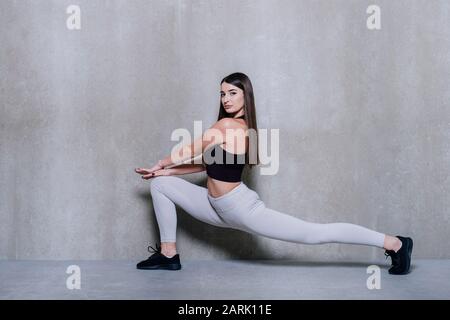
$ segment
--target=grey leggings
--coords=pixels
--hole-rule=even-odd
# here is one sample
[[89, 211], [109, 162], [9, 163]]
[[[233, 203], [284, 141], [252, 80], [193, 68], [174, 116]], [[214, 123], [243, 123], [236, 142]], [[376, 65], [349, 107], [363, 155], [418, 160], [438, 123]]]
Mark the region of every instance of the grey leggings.
[[235, 229], [270, 238], [291, 242], [307, 244], [342, 243], [368, 245], [383, 248], [385, 235], [358, 225], [347, 223], [314, 223], [305, 221], [290, 215], [267, 208], [256, 192], [250, 189], [242, 182], [236, 187], [227, 193], [219, 197], [210, 196], [207, 189], [175, 176], [160, 176], [151, 179], [151, 191], [154, 208], [160, 232], [161, 242], [176, 242], [177, 216], [175, 204], [179, 206], [185, 211], [200, 221], [219, 227]]

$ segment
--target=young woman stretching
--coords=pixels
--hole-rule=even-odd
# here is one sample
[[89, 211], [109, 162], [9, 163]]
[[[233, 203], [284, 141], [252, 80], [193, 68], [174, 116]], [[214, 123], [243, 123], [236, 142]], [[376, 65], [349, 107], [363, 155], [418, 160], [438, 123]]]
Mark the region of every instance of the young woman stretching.
[[[156, 245], [156, 249], [150, 246], [154, 252], [149, 258], [137, 264], [138, 269], [158, 269], [177, 270], [181, 269], [180, 258], [176, 251], [177, 205], [197, 219], [209, 224], [225, 228], [231, 228], [283, 241], [307, 244], [342, 243], [375, 246], [386, 250], [384, 255], [392, 257], [392, 265], [389, 274], [405, 274], [409, 273], [413, 241], [410, 237], [391, 236], [350, 223], [316, 223], [308, 222], [287, 214], [268, 208], [255, 191], [251, 190], [240, 178], [245, 165], [253, 166], [255, 162], [250, 163], [248, 134], [249, 128], [257, 131], [256, 114], [252, 84], [244, 73], [234, 73], [221, 80], [221, 95], [218, 121], [202, 135], [199, 140], [178, 150], [177, 154], [190, 154], [189, 160], [197, 155], [210, 156], [215, 160], [196, 164], [184, 164], [186, 159], [179, 164], [171, 155], [161, 160], [150, 169], [140, 168], [134, 169], [145, 179], [151, 179], [151, 191], [154, 208], [161, 236], [161, 246]], [[207, 189], [172, 175], [178, 175], [203, 171], [208, 172]], [[256, 152], [256, 164], [260, 163]]]

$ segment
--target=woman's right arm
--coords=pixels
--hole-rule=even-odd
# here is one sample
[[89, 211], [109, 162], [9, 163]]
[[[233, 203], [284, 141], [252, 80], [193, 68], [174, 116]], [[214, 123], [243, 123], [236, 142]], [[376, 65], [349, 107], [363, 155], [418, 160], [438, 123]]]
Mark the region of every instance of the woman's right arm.
[[199, 172], [206, 170], [205, 164], [184, 164], [176, 166], [169, 168], [163, 168], [158, 164], [154, 166], [150, 169], [140, 168], [136, 168], [134, 172], [141, 174], [141, 178], [148, 180], [149, 179], [159, 176], [165, 176], [180, 175], [192, 173]]
[[194, 159], [202, 155], [205, 150], [214, 145], [223, 143], [227, 134], [227, 130], [231, 129], [233, 130], [239, 127], [234, 119], [228, 118], [222, 118], [207, 130], [191, 144], [185, 145], [177, 149], [172, 151], [170, 155], [158, 161], [159, 165], [164, 168], [170, 168], [173, 166], [177, 166], [190, 162]]
[[164, 169], [169, 171], [169, 175], [180, 175], [199, 172], [206, 170], [205, 166], [202, 164], [184, 164], [172, 168], [166, 169]]

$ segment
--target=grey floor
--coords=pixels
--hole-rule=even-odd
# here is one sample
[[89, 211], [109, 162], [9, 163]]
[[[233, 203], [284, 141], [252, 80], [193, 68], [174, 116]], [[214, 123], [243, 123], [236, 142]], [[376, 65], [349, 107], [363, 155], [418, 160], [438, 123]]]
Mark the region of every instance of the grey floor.
[[[183, 268], [178, 271], [153, 270], [149, 271], [135, 269], [135, 261], [0, 261], [0, 299], [159, 299], [217, 300], [227, 299], [272, 300], [285, 299], [289, 300], [312, 299], [450, 299], [450, 260], [419, 260], [415, 259], [411, 274], [400, 276], [388, 275], [388, 264], [380, 265], [380, 289], [369, 290], [366, 283], [371, 274], [367, 273], [367, 267], [371, 264], [359, 263], [308, 262], [277, 260], [268, 260], [182, 261]], [[65, 272], [70, 265], [77, 265], [80, 269], [80, 289], [67, 289], [66, 282], [72, 275]]]

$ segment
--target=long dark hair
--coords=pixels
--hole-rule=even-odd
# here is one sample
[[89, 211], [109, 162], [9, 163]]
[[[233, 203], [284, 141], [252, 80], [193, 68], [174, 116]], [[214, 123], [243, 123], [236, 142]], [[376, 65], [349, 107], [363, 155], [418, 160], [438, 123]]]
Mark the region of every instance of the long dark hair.
[[[253, 129], [256, 134], [255, 138], [249, 141], [254, 143], [254, 145], [249, 145], [249, 151], [252, 150], [256, 156], [256, 165], [260, 164], [258, 152], [258, 142], [256, 114], [255, 101], [254, 97], [253, 88], [250, 79], [243, 73], [237, 72], [229, 75], [222, 79], [220, 86], [224, 82], [230, 84], [239, 88], [243, 90], [244, 96], [244, 117], [248, 127], [248, 129]], [[226, 117], [231, 117], [233, 116], [226, 112], [222, 103], [222, 101], [220, 98], [220, 106], [219, 110], [218, 121]], [[253, 160], [250, 164], [249, 157], [249, 152], [246, 152], [245, 159], [245, 163], [249, 165], [251, 169], [255, 164]]]

